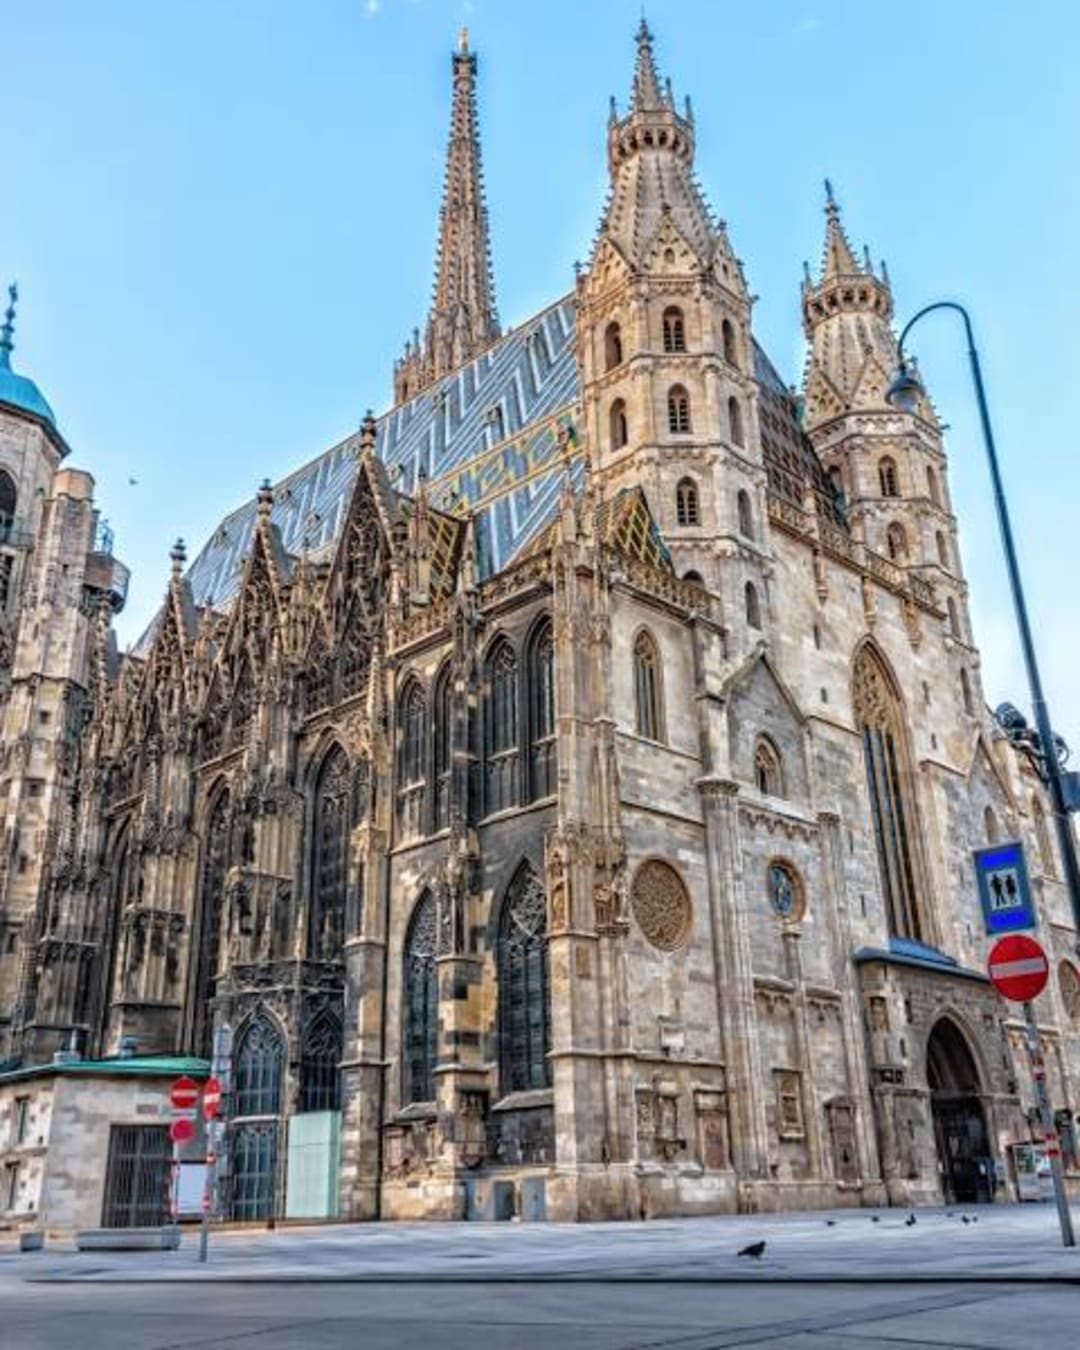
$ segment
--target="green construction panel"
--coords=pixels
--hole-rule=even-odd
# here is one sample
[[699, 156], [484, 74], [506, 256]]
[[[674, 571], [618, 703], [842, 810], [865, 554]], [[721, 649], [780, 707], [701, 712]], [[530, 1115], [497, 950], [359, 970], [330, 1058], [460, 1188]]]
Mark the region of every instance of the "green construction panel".
[[340, 1167], [340, 1111], [325, 1111], [293, 1115], [288, 1122], [288, 1141], [286, 1207], [286, 1218], [335, 1218], [338, 1213], [338, 1183]]

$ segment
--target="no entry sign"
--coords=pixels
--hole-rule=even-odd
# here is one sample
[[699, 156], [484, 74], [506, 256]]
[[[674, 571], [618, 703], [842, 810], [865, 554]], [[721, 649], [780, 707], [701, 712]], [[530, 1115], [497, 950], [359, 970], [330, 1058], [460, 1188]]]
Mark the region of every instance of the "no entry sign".
[[1000, 994], [1009, 1000], [1023, 1003], [1031, 1001], [1042, 992], [1048, 982], [1049, 966], [1045, 952], [1038, 942], [1024, 935], [1014, 934], [1000, 939], [991, 950], [988, 960], [988, 975]]
[[176, 1111], [192, 1110], [197, 1106], [199, 1095], [199, 1086], [193, 1079], [183, 1076], [173, 1081], [170, 1092], [170, 1100], [172, 1108]]
[[217, 1077], [212, 1077], [206, 1081], [203, 1091], [203, 1114], [205, 1119], [209, 1121], [215, 1118], [220, 1110], [221, 1096], [221, 1085]]

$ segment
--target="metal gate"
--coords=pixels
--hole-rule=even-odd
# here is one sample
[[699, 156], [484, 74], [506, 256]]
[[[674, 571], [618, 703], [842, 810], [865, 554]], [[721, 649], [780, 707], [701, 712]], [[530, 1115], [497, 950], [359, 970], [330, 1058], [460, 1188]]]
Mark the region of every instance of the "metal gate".
[[232, 1217], [237, 1220], [265, 1220], [273, 1217], [277, 1169], [278, 1123], [274, 1122], [241, 1123], [234, 1126], [232, 1144]]
[[933, 1115], [938, 1153], [943, 1172], [942, 1181], [946, 1203], [969, 1203], [988, 1202], [992, 1200], [992, 1162], [981, 1104], [976, 1097], [940, 1098], [933, 1099]]
[[172, 1152], [168, 1127], [156, 1125], [114, 1125], [110, 1134], [102, 1224], [108, 1228], [148, 1227], [164, 1224], [169, 1219]]

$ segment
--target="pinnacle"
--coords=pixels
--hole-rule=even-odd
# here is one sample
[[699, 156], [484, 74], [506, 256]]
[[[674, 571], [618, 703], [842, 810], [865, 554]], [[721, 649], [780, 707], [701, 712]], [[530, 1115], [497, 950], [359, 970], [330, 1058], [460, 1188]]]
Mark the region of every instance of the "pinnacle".
[[842, 275], [858, 275], [862, 271], [848, 240], [840, 216], [839, 207], [834, 197], [831, 182], [825, 179], [826, 199], [825, 211], [827, 220], [826, 235], [822, 267], [822, 281], [830, 280]]
[[655, 64], [652, 46], [652, 34], [644, 17], [642, 17], [636, 39], [638, 48], [634, 74], [631, 104], [631, 112], [657, 111], [671, 106], [670, 93], [666, 97], [662, 90]]

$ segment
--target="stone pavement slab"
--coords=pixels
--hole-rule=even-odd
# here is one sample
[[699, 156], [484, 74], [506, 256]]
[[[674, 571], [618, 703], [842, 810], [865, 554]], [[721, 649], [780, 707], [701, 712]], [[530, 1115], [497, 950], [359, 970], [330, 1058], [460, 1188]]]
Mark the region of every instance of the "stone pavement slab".
[[[624, 1224], [365, 1224], [214, 1232], [208, 1264], [197, 1262], [197, 1232], [187, 1230], [179, 1252], [77, 1253], [48, 1248], [42, 1253], [0, 1255], [0, 1272], [30, 1280], [391, 1282], [400, 1281], [759, 1281], [1063, 1281], [1080, 1283], [1080, 1249], [1063, 1249], [1052, 1206], [1036, 1205], [917, 1211], [914, 1225], [905, 1211], [846, 1210], [829, 1213], [730, 1216]], [[736, 1255], [742, 1247], [762, 1238], [767, 1246], [760, 1261]]]

